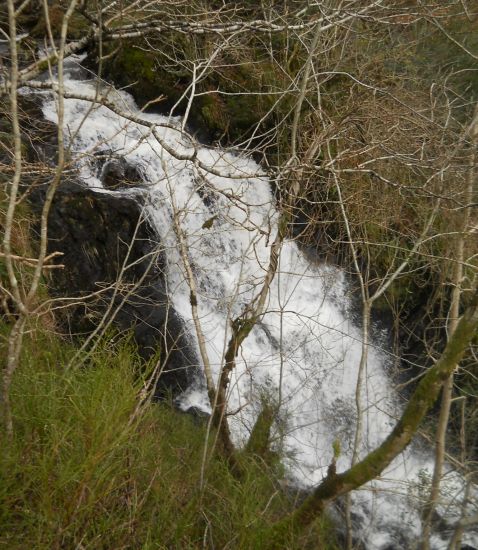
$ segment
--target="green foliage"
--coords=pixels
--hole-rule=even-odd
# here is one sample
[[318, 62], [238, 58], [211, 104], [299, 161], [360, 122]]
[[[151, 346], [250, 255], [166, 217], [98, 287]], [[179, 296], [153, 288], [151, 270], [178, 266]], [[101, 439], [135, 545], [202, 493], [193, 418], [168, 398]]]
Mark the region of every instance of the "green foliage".
[[[207, 422], [176, 411], [166, 404], [148, 404], [138, 413], [139, 397], [146, 375], [140, 365], [129, 339], [115, 337], [107, 340], [91, 355], [82, 367], [65, 368], [76, 350], [57, 338], [39, 333], [26, 339], [20, 368], [16, 372], [11, 390], [14, 418], [14, 438], [11, 444], [4, 445], [0, 459], [0, 546], [11, 549], [30, 548], [40, 549], [61, 548], [109, 549], [116, 548], [204, 548], [203, 544], [210, 548], [267, 548], [270, 542], [271, 523], [293, 508], [289, 498], [280, 488], [272, 472], [258, 458], [245, 454], [240, 457], [244, 475], [239, 482], [231, 473], [226, 464], [211, 451], [214, 432], [207, 438]], [[316, 548], [318, 533], [323, 541], [333, 539], [325, 519], [307, 534], [291, 532], [284, 534], [287, 548]], [[209, 445], [201, 492], [201, 470], [206, 440]], [[4, 343], [9, 328], [2, 325]], [[330, 542], [322, 548], [334, 548]]]
[[335, 460], [338, 460], [339, 456], [340, 458], [341, 450], [341, 445], [339, 440], [337, 439], [333, 441], [333, 455]]

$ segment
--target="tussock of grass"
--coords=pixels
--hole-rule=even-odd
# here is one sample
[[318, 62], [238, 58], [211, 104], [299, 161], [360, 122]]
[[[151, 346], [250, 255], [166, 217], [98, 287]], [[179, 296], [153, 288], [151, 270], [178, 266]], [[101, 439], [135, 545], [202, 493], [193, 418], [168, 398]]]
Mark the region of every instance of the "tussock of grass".
[[[203, 491], [200, 490], [201, 465], [206, 437], [206, 423], [180, 413], [165, 404], [149, 404], [137, 415], [138, 398], [142, 385], [139, 364], [127, 339], [117, 343], [108, 341], [88, 359], [85, 367], [64, 369], [75, 350], [56, 339], [47, 336], [26, 342], [20, 367], [16, 374], [11, 394], [14, 407], [15, 430], [13, 444], [4, 444], [0, 457], [0, 548], [16, 549], [35, 548], [121, 549], [267, 548], [272, 522], [291, 509], [292, 505], [265, 464], [246, 454], [240, 458], [245, 465], [242, 480], [235, 479], [221, 460], [213, 455], [205, 471]], [[327, 529], [322, 525], [300, 536], [289, 533], [281, 543], [281, 548], [333, 548], [327, 541]]]

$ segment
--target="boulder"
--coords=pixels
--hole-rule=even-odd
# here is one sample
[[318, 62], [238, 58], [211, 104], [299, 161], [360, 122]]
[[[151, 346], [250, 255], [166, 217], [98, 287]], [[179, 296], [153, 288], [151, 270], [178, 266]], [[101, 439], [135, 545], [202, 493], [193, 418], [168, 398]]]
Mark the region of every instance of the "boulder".
[[124, 187], [135, 187], [140, 186], [143, 182], [143, 176], [140, 168], [124, 159], [125, 158], [113, 158], [106, 161], [101, 167], [99, 175], [102, 182], [105, 187], [111, 189], [118, 189]]

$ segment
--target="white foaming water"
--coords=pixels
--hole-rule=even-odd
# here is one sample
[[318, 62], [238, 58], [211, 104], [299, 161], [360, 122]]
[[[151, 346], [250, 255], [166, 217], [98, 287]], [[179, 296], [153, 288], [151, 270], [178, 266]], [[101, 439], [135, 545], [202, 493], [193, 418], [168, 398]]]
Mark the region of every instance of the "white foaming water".
[[[147, 215], [158, 232], [168, 263], [167, 283], [173, 306], [183, 319], [193, 345], [196, 340], [190, 305], [190, 293], [173, 225], [175, 209], [189, 249], [189, 258], [199, 291], [199, 314], [207, 342], [207, 351], [216, 379], [220, 371], [226, 346], [231, 333], [230, 320], [238, 316], [257, 293], [264, 279], [278, 216], [268, 180], [252, 160], [220, 150], [203, 147], [198, 149], [198, 160], [215, 171], [232, 177], [223, 177], [206, 172], [193, 162], [174, 159], [152, 135], [151, 129], [84, 100], [68, 99], [65, 103], [64, 126], [84, 184], [104, 193], [139, 193], [138, 189], [129, 191], [112, 191], [103, 188], [98, 171], [97, 152], [112, 153], [141, 168], [146, 183], [141, 192], [146, 201]], [[355, 426], [355, 390], [361, 353], [361, 332], [350, 321], [347, 287], [342, 271], [330, 266], [313, 264], [306, 259], [295, 243], [287, 241], [283, 246], [277, 274], [271, 286], [265, 314], [242, 345], [231, 379], [228, 408], [239, 413], [229, 417], [234, 438], [238, 445], [245, 441], [257, 416], [263, 394], [281, 398], [281, 421], [276, 436], [286, 453], [289, 476], [299, 485], [310, 487], [323, 478], [332, 459], [334, 441], [340, 442], [341, 452], [337, 467], [340, 472], [350, 465]], [[393, 462], [382, 477], [353, 494], [356, 533], [370, 549], [410, 548], [420, 531], [418, 501], [423, 495], [423, 480], [432, 470], [431, 453], [409, 450]], [[365, 434], [361, 456], [381, 442], [391, 430], [401, 409], [388, 376], [386, 354], [371, 346], [363, 390]], [[141, 114], [128, 94], [109, 90], [109, 98], [122, 109], [154, 124], [158, 136], [172, 149], [183, 154], [193, 153], [191, 147], [172, 126], [179, 122], [159, 115]], [[451, 470], [445, 485], [450, 506], [441, 510], [452, 524], [458, 519], [462, 480]], [[194, 406], [209, 410], [204, 384], [199, 380], [179, 400], [183, 409]], [[66, 73], [67, 91], [91, 96], [95, 95], [95, 82], [77, 79]], [[57, 122], [56, 103], [46, 93], [42, 112], [49, 121]], [[433, 548], [438, 550], [447, 547], [446, 535], [433, 537]], [[202, 227], [206, 221], [213, 222], [210, 228]]]

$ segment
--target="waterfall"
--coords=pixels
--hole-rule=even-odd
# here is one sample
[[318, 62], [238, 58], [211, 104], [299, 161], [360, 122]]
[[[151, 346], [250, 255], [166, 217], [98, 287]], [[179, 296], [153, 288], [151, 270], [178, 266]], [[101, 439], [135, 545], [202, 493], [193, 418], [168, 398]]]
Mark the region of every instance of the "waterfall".
[[[65, 99], [64, 129], [82, 182], [100, 193], [142, 195], [146, 215], [156, 229], [167, 264], [167, 286], [172, 304], [183, 320], [193, 346], [197, 346], [190, 302], [190, 295], [172, 218], [176, 215], [182, 229], [199, 294], [198, 311], [214, 376], [217, 380], [231, 329], [231, 320], [240, 314], [258, 291], [266, 273], [278, 218], [269, 181], [257, 163], [241, 153], [203, 146], [197, 148], [197, 161], [176, 159], [168, 150], [186, 157], [193, 152], [191, 144], [181, 135], [179, 119], [140, 112], [129, 94], [104, 87], [103, 91], [119, 110], [133, 114], [127, 119], [107, 108], [81, 99]], [[264, 396], [281, 401], [274, 441], [284, 452], [288, 476], [299, 486], [310, 487], [322, 480], [332, 459], [335, 441], [341, 445], [337, 468], [340, 472], [350, 465], [355, 425], [355, 390], [361, 351], [361, 331], [351, 320], [351, 302], [346, 278], [339, 268], [309, 261], [294, 241], [283, 244], [278, 271], [269, 291], [266, 312], [242, 345], [231, 380], [229, 395], [230, 424], [235, 442], [240, 446], [249, 434]], [[356, 534], [369, 549], [408, 548], [420, 532], [418, 497], [423, 497], [423, 485], [433, 468], [432, 451], [414, 446], [397, 458], [381, 477], [353, 494], [353, 518]], [[365, 436], [361, 444], [361, 456], [378, 445], [391, 430], [402, 407], [389, 376], [389, 360], [380, 334], [373, 334], [363, 391]], [[142, 185], [114, 190], [104, 187], [97, 153], [123, 159], [141, 174]], [[444, 485], [451, 506], [439, 510], [451, 525], [458, 520], [463, 482], [450, 467]], [[98, 83], [78, 73], [77, 58], [70, 58], [65, 78], [67, 92], [94, 97]], [[177, 399], [184, 411], [192, 406], [210, 411], [202, 377]], [[57, 106], [50, 92], [28, 92], [42, 95], [44, 117], [57, 123]], [[436, 550], [447, 547], [449, 533], [435, 534], [431, 545]], [[478, 536], [468, 533], [467, 543], [478, 545]], [[148, 124], [133, 121], [138, 116]]]

